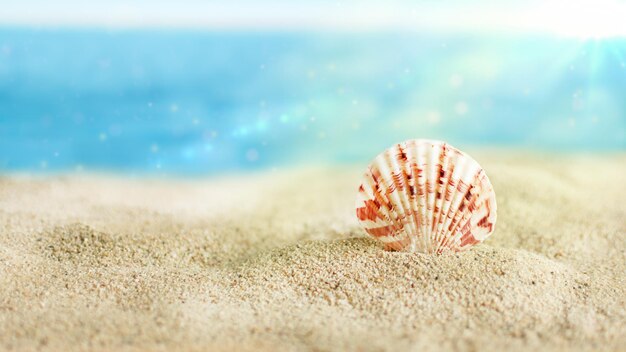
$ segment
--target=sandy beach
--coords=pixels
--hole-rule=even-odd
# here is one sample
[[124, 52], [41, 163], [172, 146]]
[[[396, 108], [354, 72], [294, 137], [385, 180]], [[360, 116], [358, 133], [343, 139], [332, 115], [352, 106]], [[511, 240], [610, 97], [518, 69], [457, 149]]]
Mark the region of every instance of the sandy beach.
[[479, 152], [472, 154], [488, 173], [497, 193], [498, 217], [495, 233], [484, 243], [465, 253], [440, 256], [386, 252], [359, 227], [354, 212], [355, 191], [364, 166], [268, 171], [254, 174], [185, 179], [84, 174], [40, 176], [8, 175], [0, 177], [0, 350], [208, 350], [212, 351], [337, 350], [581, 350], [624, 351], [626, 341], [626, 154], [588, 156]]

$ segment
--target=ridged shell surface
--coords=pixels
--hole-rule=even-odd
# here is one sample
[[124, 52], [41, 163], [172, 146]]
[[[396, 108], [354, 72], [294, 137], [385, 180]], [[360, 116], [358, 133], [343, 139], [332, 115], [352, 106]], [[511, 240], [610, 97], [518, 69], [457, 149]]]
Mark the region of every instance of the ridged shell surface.
[[397, 144], [378, 155], [368, 167], [358, 191], [356, 206], [356, 213], [360, 223], [368, 234], [385, 243], [385, 248], [389, 250], [440, 254], [447, 251], [462, 251], [485, 240], [493, 232], [496, 219], [496, 202], [494, 190], [484, 171], [476, 161], [465, 153], [441, 141], [417, 139]]

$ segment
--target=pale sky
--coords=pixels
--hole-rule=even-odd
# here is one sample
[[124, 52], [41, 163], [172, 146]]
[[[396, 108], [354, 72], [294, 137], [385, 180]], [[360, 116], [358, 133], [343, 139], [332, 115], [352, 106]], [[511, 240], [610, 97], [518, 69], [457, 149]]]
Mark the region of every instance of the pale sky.
[[0, 0], [0, 25], [72, 27], [134, 28], [143, 27], [210, 29], [354, 31], [406, 30], [450, 32], [489, 32], [540, 33], [574, 37], [605, 37], [626, 36], [626, 1], [612, 0], [573, 0], [445, 1], [393, 1], [257, 0], [212, 1], [184, 0], [175, 1], [153, 0], [124, 1], [120, 0]]

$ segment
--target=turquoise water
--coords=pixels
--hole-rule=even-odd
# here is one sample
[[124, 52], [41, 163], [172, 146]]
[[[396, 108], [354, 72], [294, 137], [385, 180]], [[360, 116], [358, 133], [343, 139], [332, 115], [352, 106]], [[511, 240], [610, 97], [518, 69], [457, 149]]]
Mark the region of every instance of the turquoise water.
[[380, 33], [341, 34], [162, 31], [48, 30], [0, 28], [0, 169], [7, 171], [57, 171], [83, 169], [141, 172], [204, 173], [318, 163], [364, 162], [394, 142], [417, 137], [444, 139], [461, 148], [479, 146], [568, 151], [626, 151], [626, 39], [594, 41], [533, 36], [488, 36]]

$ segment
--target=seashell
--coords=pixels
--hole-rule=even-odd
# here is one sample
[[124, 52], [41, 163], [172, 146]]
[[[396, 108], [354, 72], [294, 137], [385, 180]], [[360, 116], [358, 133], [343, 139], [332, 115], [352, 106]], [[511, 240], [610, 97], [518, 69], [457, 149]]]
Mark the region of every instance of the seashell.
[[441, 141], [419, 139], [406, 141], [395, 145], [378, 155], [368, 167], [358, 191], [356, 203], [356, 214], [362, 226], [368, 234], [383, 242], [387, 250], [441, 254], [447, 251], [462, 251], [485, 240], [493, 232], [496, 219], [496, 202], [494, 190], [485, 172], [475, 160], [465, 153]]

